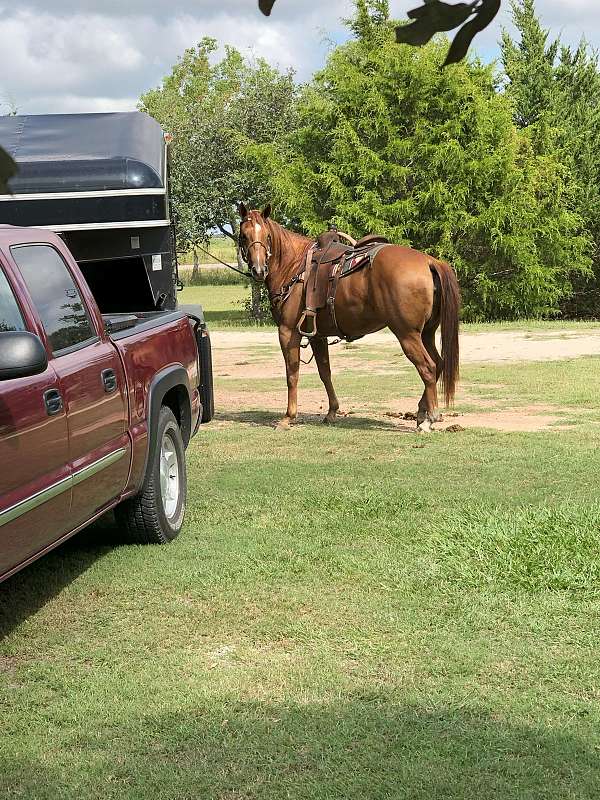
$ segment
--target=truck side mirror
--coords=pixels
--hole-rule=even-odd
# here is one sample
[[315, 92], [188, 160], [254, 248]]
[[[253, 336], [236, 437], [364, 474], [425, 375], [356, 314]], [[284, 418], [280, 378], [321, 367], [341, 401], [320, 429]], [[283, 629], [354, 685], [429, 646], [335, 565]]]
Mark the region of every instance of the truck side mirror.
[[38, 336], [26, 331], [11, 331], [7, 332], [0, 332], [0, 381], [32, 376], [42, 373], [47, 369], [48, 363], [46, 349]]

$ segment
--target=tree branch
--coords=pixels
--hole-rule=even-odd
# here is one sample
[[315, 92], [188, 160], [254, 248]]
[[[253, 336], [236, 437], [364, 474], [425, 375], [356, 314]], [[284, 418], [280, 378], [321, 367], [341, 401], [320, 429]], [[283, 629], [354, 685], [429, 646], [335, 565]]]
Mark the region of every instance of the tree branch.
[[217, 223], [217, 227], [221, 232], [224, 235], [229, 238], [237, 244], [237, 239], [233, 233], [228, 231], [228, 230], [221, 225], [222, 224]]

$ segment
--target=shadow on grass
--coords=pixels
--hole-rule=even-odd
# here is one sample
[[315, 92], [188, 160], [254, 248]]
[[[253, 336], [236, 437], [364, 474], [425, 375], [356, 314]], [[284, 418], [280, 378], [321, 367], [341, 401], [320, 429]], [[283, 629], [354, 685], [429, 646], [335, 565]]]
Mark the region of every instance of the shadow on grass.
[[52, 598], [116, 546], [123, 544], [123, 540], [111, 516], [107, 515], [92, 526], [84, 530], [50, 553], [42, 557], [0, 585], [0, 642], [23, 622], [38, 611]]
[[[69, 753], [69, 732], [57, 731], [53, 738], [53, 758], [37, 765], [9, 741], [0, 768], [4, 785], [13, 788], [13, 795], [38, 800], [76, 797], [169, 800], [177, 798], [244, 798], [248, 800], [327, 800], [338, 797], [347, 800], [472, 800], [555, 800], [596, 798], [600, 779], [600, 766], [592, 724], [582, 730], [550, 730], [540, 725], [513, 725], [484, 711], [441, 708], [437, 711], [397, 703], [397, 697], [362, 696], [338, 700], [335, 705], [282, 703], [232, 702], [229, 697], [203, 702], [178, 713], [126, 717], [118, 710], [113, 716], [104, 708], [101, 721], [89, 716], [75, 753]], [[54, 774], [46, 775], [50, 763]]]
[[[350, 414], [339, 418], [334, 428], [357, 430], [387, 430], [399, 433], [416, 433], [416, 423], [408, 421], [395, 422]], [[215, 417], [216, 421], [243, 423], [258, 426], [275, 428], [282, 418], [284, 412], [278, 413], [270, 411], [252, 410], [235, 412], [224, 410], [216, 413]], [[311, 427], [324, 427], [324, 415], [300, 414], [297, 421], [293, 424], [292, 428]]]

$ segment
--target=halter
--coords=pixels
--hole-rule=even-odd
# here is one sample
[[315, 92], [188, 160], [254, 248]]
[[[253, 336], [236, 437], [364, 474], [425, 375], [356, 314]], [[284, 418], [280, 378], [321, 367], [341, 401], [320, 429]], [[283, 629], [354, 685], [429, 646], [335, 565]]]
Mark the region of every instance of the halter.
[[244, 246], [241, 241], [241, 235], [240, 238], [239, 245], [242, 258], [251, 270], [252, 268], [252, 264], [250, 258], [250, 250], [254, 245], [258, 245], [265, 249], [266, 254], [265, 277], [267, 277], [269, 272], [269, 262], [272, 256], [272, 238], [270, 232], [267, 237], [267, 245], [257, 239]]

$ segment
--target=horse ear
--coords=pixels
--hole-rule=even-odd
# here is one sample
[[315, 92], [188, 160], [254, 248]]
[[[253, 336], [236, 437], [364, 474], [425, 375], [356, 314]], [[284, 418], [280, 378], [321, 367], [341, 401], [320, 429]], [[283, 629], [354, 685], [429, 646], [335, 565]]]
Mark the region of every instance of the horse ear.
[[269, 218], [271, 215], [272, 211], [272, 207], [270, 203], [265, 207], [265, 208], [262, 213], [262, 215], [265, 220]]
[[238, 210], [239, 214], [242, 219], [245, 219], [248, 215], [248, 210], [246, 206], [242, 201], [239, 205]]

